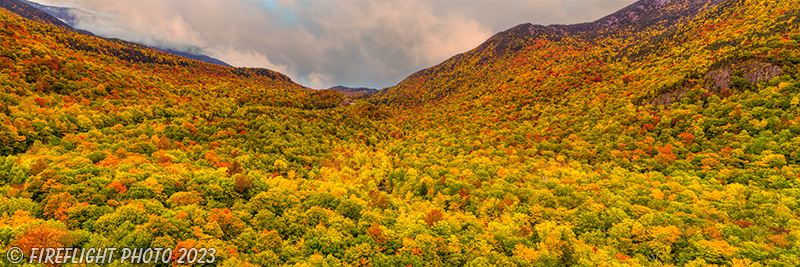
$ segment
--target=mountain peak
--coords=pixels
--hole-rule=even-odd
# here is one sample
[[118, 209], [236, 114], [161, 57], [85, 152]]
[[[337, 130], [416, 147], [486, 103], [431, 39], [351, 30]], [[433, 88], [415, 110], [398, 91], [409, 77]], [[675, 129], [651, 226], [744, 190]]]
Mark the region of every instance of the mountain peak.
[[[616, 40], [618, 48], [623, 44], [636, 44], [636, 40], [649, 38], [685, 21], [695, 18], [698, 14], [715, 7], [724, 0], [640, 0], [618, 11], [591, 22], [567, 25], [538, 25], [530, 23], [523, 23], [494, 35], [473, 50], [457, 55], [435, 66], [416, 72], [395, 86], [379, 92], [378, 97], [385, 97], [384, 102], [399, 102], [421, 104], [412, 99], [421, 99], [436, 100], [445, 98], [449, 95], [457, 93], [472, 72], [480, 72], [489, 77], [491, 75], [485, 72], [495, 72], [508, 67], [509, 61], [514, 61], [518, 64], [524, 64], [520, 56], [538, 43], [554, 43], [581, 54], [591, 47], [610, 40]], [[434, 79], [446, 85], [432, 88], [428, 91], [421, 90], [417, 83]], [[547, 58], [557, 61], [559, 54], [553, 54]], [[505, 80], [514, 81], [513, 77]], [[426, 96], [415, 96], [415, 94], [421, 94]], [[481, 94], [472, 91], [470, 94]]]
[[582, 33], [591, 35], [617, 29], [636, 31], [640, 31], [649, 28], [663, 28], [671, 26], [683, 19], [689, 18], [722, 2], [722, 0], [640, 0], [618, 11], [592, 22], [569, 25], [558, 25], [574, 33]]
[[650, 28], [662, 29], [673, 25], [682, 19], [689, 18], [723, 1], [720, 0], [708, 0], [704, 1], [690, 0], [640, 0], [618, 11], [591, 22], [567, 25], [555, 24], [545, 26], [529, 23], [524, 23], [498, 33], [488, 39], [476, 49], [477, 54], [491, 49], [493, 56], [497, 57], [518, 51], [539, 39], [551, 41], [557, 41], [568, 35], [578, 35], [585, 38], [591, 38], [622, 30], [634, 33]]

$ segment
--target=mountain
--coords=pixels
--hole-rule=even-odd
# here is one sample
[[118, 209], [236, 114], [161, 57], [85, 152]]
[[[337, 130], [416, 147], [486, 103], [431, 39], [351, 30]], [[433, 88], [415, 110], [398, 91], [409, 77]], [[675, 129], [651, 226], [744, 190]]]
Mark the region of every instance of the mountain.
[[[79, 22], [80, 18], [77, 14], [85, 16], [91, 16], [91, 14], [83, 10], [76, 8], [61, 7], [45, 5], [30, 1], [20, 0], [3, 0], [20, 7], [19, 10], [35, 8], [41, 11], [31, 11], [36, 12], [41, 19], [36, 21], [56, 25], [61, 25], [62, 29], [65, 25], [69, 29], [74, 29]], [[232, 66], [220, 60], [201, 53], [194, 52], [180, 51], [173, 49], [163, 47], [149, 46], [151, 48], [160, 51], [183, 57], [208, 63], [231, 67]], [[93, 35], [91, 32], [77, 29], [76, 31], [86, 34]], [[42, 11], [48, 15], [41, 14]]]
[[[495, 35], [476, 48], [411, 75], [396, 86], [384, 89], [367, 99], [388, 109], [400, 120], [393, 152], [412, 168], [429, 171], [421, 175], [430, 182], [415, 193], [442, 208], [429, 208], [430, 214], [458, 206], [490, 224], [494, 221], [520, 214], [509, 235], [518, 234], [521, 238], [496, 238], [496, 249], [523, 258], [526, 236], [539, 246], [519, 266], [581, 266], [585, 265], [680, 266], [745, 266], [750, 263], [781, 264], [794, 246], [779, 240], [796, 231], [776, 218], [791, 215], [780, 202], [751, 202], [754, 194], [777, 201], [798, 186], [793, 176], [800, 167], [800, 156], [793, 147], [800, 143], [799, 83], [800, 35], [798, 1], [657, 1], [643, 0], [592, 23], [542, 26], [525, 23]], [[743, 232], [764, 230], [762, 248], [745, 247]], [[476, 200], [484, 204], [472, 209], [468, 201], [479, 190]], [[748, 253], [772, 253], [761, 259]]]
[[[233, 68], [190, 60], [120, 40], [101, 38], [30, 20], [0, 8], [0, 172], [0, 244], [10, 252], [19, 247], [28, 261], [34, 248], [169, 248], [178, 253], [166, 261], [185, 256], [177, 251], [194, 248], [211, 257], [198, 264], [230, 266], [797, 266], [800, 258], [800, 175], [800, 32], [798, 0], [642, 1], [600, 20], [583, 24], [540, 26], [525, 23], [496, 35], [480, 46], [411, 76], [397, 85], [360, 98], [352, 105], [340, 91], [307, 89], [282, 74], [266, 69]], [[138, 262], [165, 266], [174, 262]]]
[[42, 23], [53, 25], [59, 28], [67, 30], [74, 30], [71, 26], [52, 16], [28, 4], [30, 2], [18, 0], [0, 0], [0, 7], [4, 8], [17, 14], [25, 18]]
[[[200, 117], [210, 121], [219, 116], [230, 116], [234, 110], [250, 105], [307, 109], [322, 109], [336, 107], [345, 97], [339, 93], [310, 90], [294, 82], [287, 76], [270, 70], [258, 68], [234, 68], [204, 63], [169, 54], [117, 39], [107, 39], [81, 33], [57, 23], [51, 24], [54, 20], [43, 12], [14, 3], [11, 13], [2, 8], [5, 28], [2, 36], [5, 43], [0, 58], [3, 68], [2, 83], [12, 89], [3, 91], [2, 109], [13, 122], [21, 118], [34, 119], [14, 106], [29, 100], [53, 114], [61, 114], [65, 108], [81, 101], [86, 114], [103, 113], [105, 117], [96, 121], [84, 121], [93, 128], [109, 127], [117, 123], [124, 125], [149, 119], [174, 117], [178, 114], [193, 114], [193, 121]], [[21, 130], [16, 127], [4, 128], [2, 155], [22, 154], [36, 142], [83, 132], [86, 127], [48, 125], [46, 131]], [[15, 18], [16, 11], [46, 23], [40, 24]], [[110, 113], [98, 104], [122, 105]], [[49, 119], [45, 124], [58, 122]], [[135, 96], [147, 96], [147, 100]]]
[[360, 87], [356, 88], [347, 87], [343, 86], [335, 86], [330, 88], [327, 90], [332, 90], [337, 91], [342, 93], [347, 97], [352, 97], [360, 95], [369, 95], [378, 92], [378, 89]]
[[[556, 45], [576, 47], [582, 53], [584, 48], [611, 46], [618, 48], [627, 47], [643, 39], [652, 41], [656, 37], [669, 34], [676, 29], [675, 25], [692, 19], [698, 14], [713, 8], [722, 1], [717, 0], [707, 1], [683, 0], [643, 0], [634, 3], [627, 7], [593, 22], [570, 25], [551, 25], [547, 26], [525, 23], [496, 34], [475, 49], [455, 56], [437, 65], [413, 74], [394, 87], [381, 91], [378, 95], [385, 96], [382, 101], [413, 103], [420, 102], [408, 99], [410, 94], [417, 98], [438, 99], [452, 92], [455, 87], [477, 86], [486, 83], [481, 81], [462, 82], [466, 79], [477, 78], [485, 79], [487, 76], [477, 77], [474, 73], [487, 72], [491, 73], [508, 66], [512, 58], [531, 52], [526, 50], [544, 43]], [[449, 81], [458, 80], [458, 85], [436, 86], [420, 90], [420, 81], [430, 79], [444, 79]], [[526, 64], [536, 68], [536, 64]], [[432, 85], [438, 82], [427, 82]]]
[[602, 34], [610, 34], [624, 32], [628, 34], [650, 30], [663, 30], [681, 23], [692, 19], [697, 15], [706, 11], [725, 1], [721, 0], [707, 0], [703, 1], [683, 0], [648, 0], [644, 1], [638, 1], [618, 11], [608, 15], [593, 22], [569, 25], [550, 25], [573, 34], [582, 34], [588, 36], [592, 36]]
[[91, 14], [78, 8], [63, 7], [44, 5], [36, 2], [24, 0], [14, 0], [20, 2], [21, 2], [46, 13], [68, 25], [74, 28], [77, 23], [79, 19], [79, 15], [87, 16]]

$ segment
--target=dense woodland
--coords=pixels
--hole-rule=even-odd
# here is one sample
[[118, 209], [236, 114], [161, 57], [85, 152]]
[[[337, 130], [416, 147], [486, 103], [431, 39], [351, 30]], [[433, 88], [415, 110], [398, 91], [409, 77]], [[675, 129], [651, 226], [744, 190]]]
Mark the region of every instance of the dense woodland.
[[10, 247], [216, 247], [218, 266], [800, 266], [800, 31], [797, 0], [645, 1], [638, 14], [629, 8], [613, 15], [666, 23], [591, 24], [553, 27], [522, 25], [494, 37], [481, 46], [409, 77], [398, 85], [354, 100], [355, 106], [339, 106], [345, 98], [340, 92], [308, 90], [274, 71], [225, 67], [188, 60], [117, 40], [107, 40], [24, 19], [0, 8], [0, 254]]

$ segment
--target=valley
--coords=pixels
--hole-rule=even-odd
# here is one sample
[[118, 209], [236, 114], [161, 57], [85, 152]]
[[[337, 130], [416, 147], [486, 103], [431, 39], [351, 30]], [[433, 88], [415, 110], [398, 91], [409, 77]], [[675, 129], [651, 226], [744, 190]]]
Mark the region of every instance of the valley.
[[[571, 25], [520, 25], [497, 34], [479, 46], [408, 77], [395, 86], [373, 92], [367, 88], [311, 90], [276, 71], [209, 64], [157, 51], [140, 45], [88, 35], [56, 25], [32, 21], [0, 8], [0, 253], [17, 246], [28, 256], [33, 247], [217, 248], [217, 266], [800, 266], [800, 221], [798, 215], [800, 164], [800, 55], [797, 1], [752, 0], [666, 1], [643, 0], [594, 22]], [[341, 90], [371, 93], [344, 95]]]

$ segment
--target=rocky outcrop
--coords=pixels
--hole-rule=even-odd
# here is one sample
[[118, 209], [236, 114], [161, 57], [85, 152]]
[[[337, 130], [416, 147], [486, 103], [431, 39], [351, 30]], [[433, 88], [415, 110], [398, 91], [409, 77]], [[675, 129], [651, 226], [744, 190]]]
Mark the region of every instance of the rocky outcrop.
[[687, 93], [689, 88], [688, 87], [684, 87], [676, 91], [670, 92], [665, 93], [650, 101], [646, 104], [653, 105], [661, 105], [670, 106], [673, 102], [678, 101], [681, 97]]
[[[752, 85], [756, 84], [763, 81], [768, 81], [782, 74], [782, 69], [778, 66], [769, 63], [753, 61], [734, 65], [730, 68], [725, 68], [713, 70], [705, 74], [704, 79], [704, 88], [710, 92], [717, 93], [730, 88], [733, 74], [737, 75], [741, 74], [739, 81], [743, 78]], [[662, 93], [653, 99], [646, 102], [649, 105], [664, 105], [668, 106], [677, 101], [689, 91], [696, 83], [685, 83], [679, 86], [673, 85], [670, 90], [665, 90], [666, 92]]]
[[705, 89], [712, 92], [717, 93], [725, 89], [730, 87], [730, 80], [731, 82], [730, 71], [727, 69], [719, 69], [721, 70], [716, 70], [708, 72], [704, 77], [705, 83]]
[[739, 67], [744, 71], [742, 77], [748, 80], [753, 85], [759, 82], [764, 81], [768, 81], [778, 76], [782, 73], [782, 69], [779, 67], [768, 63], [756, 62], [751, 62]]
[[727, 88], [730, 88], [731, 76], [731, 72], [736, 71], [742, 71], [742, 78], [746, 79], [752, 86], [763, 81], [768, 81], [778, 76], [782, 73], [782, 69], [778, 66], [773, 65], [769, 63], [759, 62], [754, 61], [754, 62], [743, 63], [735, 65], [732, 68], [720, 69], [708, 72], [704, 77], [705, 83], [705, 89], [712, 92], [717, 93]]
[[355, 105], [356, 104], [352, 102], [347, 98], [346, 98], [341, 102], [339, 103], [338, 107], [345, 107], [353, 105]]

